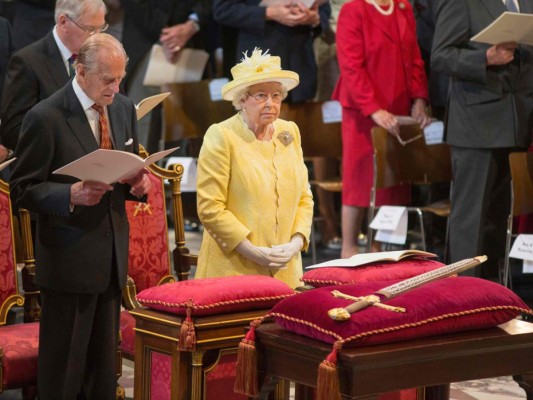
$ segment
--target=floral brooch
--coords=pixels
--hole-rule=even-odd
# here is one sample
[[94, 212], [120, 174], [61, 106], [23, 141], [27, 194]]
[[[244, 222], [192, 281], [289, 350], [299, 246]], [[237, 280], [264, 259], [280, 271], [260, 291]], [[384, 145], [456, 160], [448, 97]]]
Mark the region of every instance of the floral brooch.
[[277, 136], [278, 140], [279, 140], [286, 146], [288, 146], [294, 139], [294, 137], [287, 131], [281, 131]]

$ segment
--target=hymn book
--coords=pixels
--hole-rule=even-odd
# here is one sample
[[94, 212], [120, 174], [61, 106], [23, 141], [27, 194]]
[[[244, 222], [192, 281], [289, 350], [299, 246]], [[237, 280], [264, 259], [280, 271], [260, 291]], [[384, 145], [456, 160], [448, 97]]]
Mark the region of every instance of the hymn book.
[[170, 95], [170, 91], [162, 93], [147, 97], [139, 102], [135, 107], [136, 107], [137, 120], [139, 120], [145, 116], [149, 112], [166, 98]]
[[516, 42], [520, 44], [533, 45], [533, 14], [508, 12], [504, 12], [488, 26], [480, 32], [471, 38], [472, 41], [491, 44], [495, 44], [507, 42]]
[[134, 175], [146, 167], [156, 162], [179, 148], [177, 147], [154, 153], [145, 159], [133, 153], [119, 150], [98, 149], [58, 169], [53, 172], [53, 174], [69, 175], [81, 180], [102, 182], [107, 184], [111, 184]]
[[144, 86], [159, 86], [170, 83], [191, 82], [200, 81], [202, 77], [209, 55], [206, 51], [198, 49], [184, 48], [179, 51], [179, 56], [176, 62], [172, 63], [167, 60], [161, 45], [155, 44], [152, 48], [147, 68], [143, 82]]
[[411, 257], [416, 257], [433, 258], [438, 257], [436, 254], [418, 250], [399, 250], [401, 251], [378, 252], [357, 254], [347, 259], [337, 259], [309, 266], [305, 269], [310, 269], [328, 267], [354, 267], [361, 266], [380, 261], [399, 261]]

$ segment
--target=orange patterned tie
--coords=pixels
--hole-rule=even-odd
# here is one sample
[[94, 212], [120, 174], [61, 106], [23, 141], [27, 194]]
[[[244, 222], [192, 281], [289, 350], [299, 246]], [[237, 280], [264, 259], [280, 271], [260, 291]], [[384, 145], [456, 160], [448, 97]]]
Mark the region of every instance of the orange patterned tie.
[[108, 123], [106, 115], [103, 107], [95, 103], [91, 107], [99, 113], [99, 119], [100, 141], [100, 148], [105, 149], [111, 149], [113, 148], [109, 133], [108, 127]]

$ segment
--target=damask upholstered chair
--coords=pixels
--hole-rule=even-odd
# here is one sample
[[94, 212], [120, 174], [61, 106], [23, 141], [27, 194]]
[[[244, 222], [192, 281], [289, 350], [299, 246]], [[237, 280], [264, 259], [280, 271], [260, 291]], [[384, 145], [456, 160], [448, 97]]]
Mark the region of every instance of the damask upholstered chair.
[[[121, 344], [120, 348], [126, 358], [133, 358], [134, 352], [134, 331], [135, 321], [128, 311], [142, 306], [135, 300], [136, 293], [149, 287], [175, 281], [177, 276], [177, 280], [187, 280], [191, 265], [195, 264], [196, 257], [191, 255], [185, 245], [180, 185], [183, 169], [182, 165], [175, 165], [168, 169], [152, 164], [149, 168], [149, 176], [152, 182], [152, 187], [146, 203], [138, 202], [127, 202], [127, 213], [130, 224], [129, 273], [128, 283], [123, 295], [125, 309], [121, 315]], [[170, 188], [171, 207], [175, 228], [175, 247], [172, 251], [168, 236], [166, 199], [165, 192], [165, 180]], [[175, 267], [176, 275], [172, 272], [171, 255]], [[141, 151], [141, 156], [147, 156], [146, 152]]]
[[[14, 306], [22, 306], [25, 301], [19, 290], [15, 244], [16, 220], [13, 218], [8, 184], [0, 180], [0, 393], [6, 390], [22, 388], [23, 399], [32, 399], [36, 397], [37, 370], [38, 338], [39, 322], [8, 324], [9, 310]], [[23, 279], [30, 278], [33, 274], [34, 263], [33, 256], [33, 249], [27, 211], [23, 212], [21, 219], [21, 229], [23, 241], [24, 255]], [[32, 305], [25, 308], [25, 320], [35, 319], [39, 317], [37, 302], [28, 300], [27, 306]], [[36, 298], [36, 292], [27, 287], [28, 297]]]

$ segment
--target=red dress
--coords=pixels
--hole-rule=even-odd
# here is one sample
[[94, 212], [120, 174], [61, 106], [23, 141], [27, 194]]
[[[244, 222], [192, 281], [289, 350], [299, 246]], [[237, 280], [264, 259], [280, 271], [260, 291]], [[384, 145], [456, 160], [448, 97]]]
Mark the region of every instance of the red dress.
[[[344, 4], [339, 15], [337, 30], [337, 53], [341, 73], [332, 97], [339, 101], [343, 108], [342, 134], [343, 140], [343, 187], [342, 200], [344, 205], [363, 207], [368, 207], [373, 178], [372, 145], [370, 130], [375, 125], [369, 115], [380, 109], [384, 109], [396, 115], [410, 115], [411, 104], [415, 98], [427, 99], [427, 81], [424, 69], [424, 65], [417, 42], [415, 21], [413, 11], [407, 0], [394, 0], [394, 12], [387, 16], [378, 12], [373, 5], [363, 0], [353, 0]], [[399, 186], [378, 191], [377, 205], [407, 204], [410, 199], [410, 186]]]

